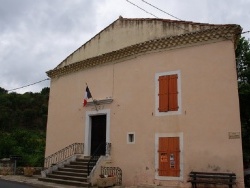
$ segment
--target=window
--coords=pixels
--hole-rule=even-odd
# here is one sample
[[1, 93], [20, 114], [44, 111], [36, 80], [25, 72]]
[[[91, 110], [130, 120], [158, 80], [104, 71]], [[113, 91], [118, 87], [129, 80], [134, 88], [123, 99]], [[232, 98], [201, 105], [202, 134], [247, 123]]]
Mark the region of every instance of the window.
[[172, 72], [157, 73], [155, 77], [156, 91], [156, 115], [167, 115], [180, 113], [180, 71], [170, 71]]
[[131, 132], [127, 134], [127, 143], [130, 144], [134, 144], [135, 142], [135, 133], [133, 132]]
[[172, 75], [170, 75], [160, 76], [158, 80], [159, 82], [159, 108], [159, 112], [176, 111], [178, 110], [178, 104], [177, 93], [178, 95], [177, 87], [177, 83], [178, 75], [176, 74]]

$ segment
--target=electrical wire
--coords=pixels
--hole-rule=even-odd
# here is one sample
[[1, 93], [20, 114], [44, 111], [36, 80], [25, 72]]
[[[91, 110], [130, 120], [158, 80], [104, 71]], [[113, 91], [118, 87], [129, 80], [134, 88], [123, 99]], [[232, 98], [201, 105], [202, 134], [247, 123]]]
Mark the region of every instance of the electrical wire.
[[128, 0], [126, 0], [126, 1], [140, 9], [149, 14], [155, 17], [155, 18], [159, 18], [158, 17], [151, 13], [142, 8]]
[[[151, 4], [144, 0], [140, 0], [143, 2], [160, 11], [180, 21], [184, 21], [183, 20], [163, 10]], [[44, 81], [50, 80], [51, 79], [47, 78], [43, 80], [41, 80], [39, 81], [34, 83], [23, 86], [16, 88], [8, 90], [7, 89], [8, 93], [10, 91], [12, 91], [20, 89], [34, 85], [35, 85]], [[148, 14], [149, 14], [155, 17], [156, 18], [160, 18], [155, 15], [149, 12], [137, 5], [128, 0], [125, 0], [134, 6], [147, 13]], [[178, 26], [174, 26], [176, 27], [184, 30], [189, 32], [189, 30], [187, 30]], [[244, 32], [240, 33], [243, 34], [250, 33], [250, 31], [246, 31]]]
[[244, 32], [240, 33], [243, 34], [250, 33], [250, 31], [246, 31]]
[[[163, 10], [150, 3], [146, 2], [148, 1], [142, 0], [141, 1], [143, 2], [158, 10], [176, 19], [180, 21], [185, 21], [181, 19]], [[183, 28], [179, 26], [174, 26], [176, 27], [186, 31], [190, 32], [190, 31]], [[197, 27], [199, 26], [195, 26], [193, 27]]]
[[158, 10], [174, 18], [178, 20], [183, 21], [183, 20], [165, 11], [155, 6], [150, 3], [146, 2], [148, 1], [142, 0], [141, 1], [143, 2]]
[[[125, 0], [128, 2], [134, 6], [135, 6], [140, 9], [149, 14], [155, 17], [156, 18], [160, 18], [158, 17], [153, 14], [149, 12], [137, 5], [128, 0]], [[174, 27], [181, 29], [185, 31], [190, 32], [190, 31], [181, 27], [177, 25], [174, 25]]]
[[[185, 21], [181, 19], [163, 10], [148, 2], [144, 0], [140, 0], [143, 2], [156, 9], [176, 19], [180, 21]], [[140, 9], [149, 14], [157, 18], [160, 18], [158, 17], [142, 8], [139, 6], [133, 3], [128, 0], [126, 0], [126, 1]], [[174, 25], [176, 26], [175, 27], [179, 28], [186, 31], [190, 32], [190, 31], [179, 26]], [[246, 31], [241, 33], [239, 34], [245, 34], [250, 32], [250, 31]]]
[[41, 80], [39, 81], [34, 83], [23, 86], [9, 90], [6, 91], [9, 91], [7, 92], [16, 90], [20, 89], [34, 85], [42, 82], [47, 80], [51, 80], [49, 78], [45, 78], [47, 79]]

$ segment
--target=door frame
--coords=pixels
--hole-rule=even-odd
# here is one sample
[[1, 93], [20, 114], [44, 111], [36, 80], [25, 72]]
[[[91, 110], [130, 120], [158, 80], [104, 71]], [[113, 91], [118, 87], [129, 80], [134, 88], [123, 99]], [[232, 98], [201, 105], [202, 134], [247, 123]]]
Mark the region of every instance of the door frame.
[[92, 111], [86, 111], [85, 120], [85, 131], [84, 152], [84, 156], [90, 156], [91, 150], [91, 132], [92, 126], [91, 117], [94, 116], [102, 115], [106, 115], [106, 143], [110, 143], [110, 110], [108, 109], [104, 109], [106, 110]]
[[[183, 146], [183, 134], [182, 132], [179, 132], [175, 133], [155, 133], [155, 179], [162, 180], [183, 180]], [[179, 141], [180, 155], [180, 175], [179, 177], [167, 176], [159, 176], [158, 172], [159, 164], [159, 154], [158, 150], [159, 146], [159, 138], [161, 137], [179, 137]]]

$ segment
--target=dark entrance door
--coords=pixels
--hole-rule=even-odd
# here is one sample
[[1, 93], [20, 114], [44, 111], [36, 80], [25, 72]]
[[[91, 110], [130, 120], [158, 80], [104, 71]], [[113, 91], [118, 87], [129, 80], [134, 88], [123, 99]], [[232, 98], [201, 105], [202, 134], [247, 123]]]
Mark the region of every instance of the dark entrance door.
[[[92, 124], [91, 135], [91, 155], [95, 154], [96, 155], [105, 155], [106, 147], [106, 115], [98, 115], [96, 116], [92, 116], [91, 119]], [[93, 153], [97, 151], [95, 150], [99, 150], [98, 151], [97, 153]]]

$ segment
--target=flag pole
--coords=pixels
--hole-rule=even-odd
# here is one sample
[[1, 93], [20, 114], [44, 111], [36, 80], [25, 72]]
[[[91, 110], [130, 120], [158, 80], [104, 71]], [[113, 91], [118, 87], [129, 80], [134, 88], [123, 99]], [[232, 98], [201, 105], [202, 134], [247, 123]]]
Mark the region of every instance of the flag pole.
[[[98, 109], [92, 95], [91, 93], [91, 98], [93, 102], [93, 103], [95, 106], [96, 111], [98, 111]], [[86, 85], [88, 88], [87, 82]]]

